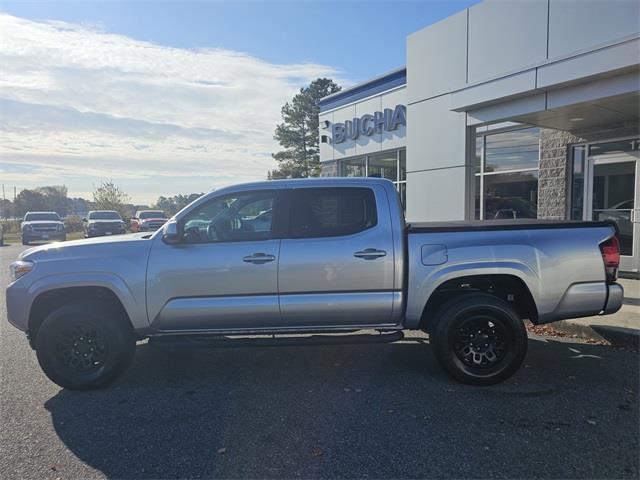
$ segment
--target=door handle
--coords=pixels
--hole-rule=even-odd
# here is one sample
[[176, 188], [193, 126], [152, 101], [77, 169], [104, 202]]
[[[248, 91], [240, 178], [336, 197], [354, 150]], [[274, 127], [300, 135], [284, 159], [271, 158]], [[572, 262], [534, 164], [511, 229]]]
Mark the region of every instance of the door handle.
[[262, 264], [274, 261], [277, 258], [273, 255], [262, 253], [255, 253], [248, 256], [243, 257], [243, 261], [247, 263]]
[[373, 248], [368, 248], [361, 251], [354, 252], [354, 257], [361, 258], [367, 260], [374, 260], [374, 259], [386, 256], [386, 251]]

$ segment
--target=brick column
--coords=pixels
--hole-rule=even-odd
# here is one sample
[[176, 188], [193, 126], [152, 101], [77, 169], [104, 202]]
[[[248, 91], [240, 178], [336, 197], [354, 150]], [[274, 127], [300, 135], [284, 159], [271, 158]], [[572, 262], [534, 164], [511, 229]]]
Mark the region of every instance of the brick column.
[[568, 143], [577, 143], [580, 139], [568, 132], [550, 129], [541, 129], [540, 136], [540, 151], [537, 218], [542, 219], [564, 220], [567, 216], [568, 169], [567, 164], [569, 154]]

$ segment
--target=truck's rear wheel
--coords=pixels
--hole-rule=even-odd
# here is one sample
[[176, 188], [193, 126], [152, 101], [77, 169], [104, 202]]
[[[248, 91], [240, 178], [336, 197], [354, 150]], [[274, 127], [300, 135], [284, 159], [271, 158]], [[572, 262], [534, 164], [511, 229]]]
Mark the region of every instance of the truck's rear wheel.
[[68, 304], [53, 311], [45, 319], [37, 333], [35, 345], [38, 360], [42, 369], [49, 379], [64, 388], [80, 390], [98, 388], [109, 383], [128, 367], [134, 357], [136, 340], [132, 329], [118, 311], [106, 303], [85, 301]]
[[505, 302], [489, 294], [471, 293], [453, 299], [442, 307], [434, 319], [435, 325], [430, 335], [430, 341], [436, 358], [445, 371], [460, 382], [477, 385], [489, 385], [501, 382], [513, 375], [519, 368], [526, 354], [527, 346], [527, 333], [522, 321], [514, 310]]

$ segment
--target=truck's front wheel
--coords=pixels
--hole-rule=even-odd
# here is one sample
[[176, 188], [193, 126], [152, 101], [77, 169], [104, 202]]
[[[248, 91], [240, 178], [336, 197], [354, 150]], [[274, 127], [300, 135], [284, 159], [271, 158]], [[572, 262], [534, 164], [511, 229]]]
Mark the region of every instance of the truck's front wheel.
[[133, 331], [119, 312], [106, 303], [86, 301], [68, 304], [53, 311], [45, 319], [37, 333], [35, 345], [38, 360], [42, 369], [49, 379], [64, 388], [79, 390], [98, 388], [110, 382], [129, 366], [134, 356], [136, 340]]
[[436, 358], [445, 371], [460, 382], [477, 385], [489, 385], [501, 382], [515, 373], [519, 368], [526, 354], [527, 346], [527, 334], [522, 321], [509, 304], [489, 294], [471, 293], [454, 298], [441, 308], [434, 319], [435, 325], [430, 335], [430, 341]]

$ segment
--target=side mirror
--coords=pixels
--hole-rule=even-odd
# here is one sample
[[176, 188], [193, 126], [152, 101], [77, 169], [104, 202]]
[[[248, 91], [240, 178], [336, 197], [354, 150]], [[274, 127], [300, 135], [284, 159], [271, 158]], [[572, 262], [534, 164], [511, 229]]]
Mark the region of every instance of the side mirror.
[[162, 240], [167, 244], [173, 245], [181, 242], [181, 238], [180, 231], [177, 221], [172, 221], [165, 224], [163, 228]]
[[84, 223], [88, 222], [88, 220], [85, 216], [84, 218], [83, 216], [82, 221]]

